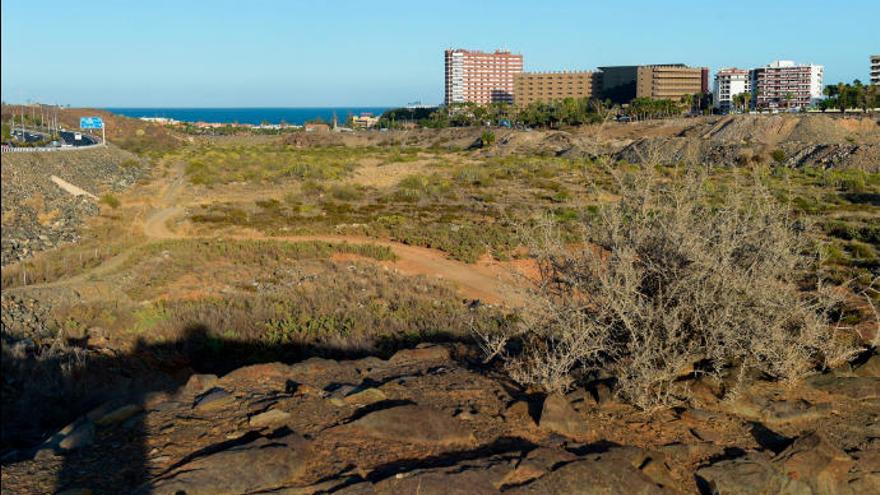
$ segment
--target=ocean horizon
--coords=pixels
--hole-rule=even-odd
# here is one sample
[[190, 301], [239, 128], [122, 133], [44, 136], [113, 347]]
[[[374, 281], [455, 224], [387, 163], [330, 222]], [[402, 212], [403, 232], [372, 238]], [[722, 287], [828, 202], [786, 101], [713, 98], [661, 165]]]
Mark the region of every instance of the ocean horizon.
[[258, 125], [262, 123], [277, 124], [283, 123], [301, 125], [310, 120], [321, 119], [328, 122], [332, 121], [334, 114], [340, 122], [344, 122], [349, 114], [358, 115], [365, 113], [370, 113], [377, 116], [392, 107], [246, 107], [239, 108], [231, 107], [206, 107], [202, 108], [170, 107], [165, 108], [155, 107], [107, 107], [102, 109], [112, 113], [134, 118], [149, 117], [167, 118], [189, 122], [233, 123]]

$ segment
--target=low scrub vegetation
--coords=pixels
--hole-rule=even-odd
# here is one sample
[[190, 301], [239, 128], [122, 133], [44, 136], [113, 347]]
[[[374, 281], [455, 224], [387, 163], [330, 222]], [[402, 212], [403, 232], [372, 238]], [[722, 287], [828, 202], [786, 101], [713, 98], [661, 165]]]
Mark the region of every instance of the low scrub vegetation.
[[226, 184], [233, 182], [268, 182], [286, 178], [292, 178], [306, 180], [319, 180], [338, 179], [344, 177], [354, 169], [354, 156], [343, 148], [320, 148], [306, 151], [285, 147], [262, 147], [235, 146], [223, 148], [219, 147], [202, 150], [194, 153], [187, 161], [186, 173], [193, 184], [204, 185]]
[[543, 280], [534, 307], [519, 325], [492, 332], [476, 329], [490, 354], [501, 357], [516, 380], [555, 391], [567, 388], [574, 381], [611, 375], [620, 397], [644, 409], [680, 402], [673, 385], [678, 378], [694, 373], [745, 375], [757, 371], [784, 382], [794, 382], [817, 368], [837, 365], [852, 357], [857, 348], [848, 329], [834, 324], [840, 301], [816, 281], [820, 261], [817, 247], [804, 221], [788, 214], [757, 181], [747, 185], [735, 182], [721, 189], [693, 171], [669, 181], [650, 168], [633, 174], [615, 173], [620, 199], [599, 209], [598, 214], [583, 222], [577, 243], [567, 242], [552, 221], [526, 231], [526, 239], [540, 266]]

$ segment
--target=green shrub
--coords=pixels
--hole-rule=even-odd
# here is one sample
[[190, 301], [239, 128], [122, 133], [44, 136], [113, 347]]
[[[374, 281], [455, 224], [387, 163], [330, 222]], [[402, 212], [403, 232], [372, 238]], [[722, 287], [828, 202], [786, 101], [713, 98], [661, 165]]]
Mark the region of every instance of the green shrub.
[[117, 197], [110, 193], [105, 193], [100, 197], [99, 202], [108, 206], [114, 209], [118, 208], [121, 204], [120, 200]]
[[480, 142], [481, 140], [481, 146], [485, 148], [486, 147], [491, 147], [495, 144], [496, 140], [496, 136], [494, 132], [488, 130], [484, 130], [481, 135]]
[[786, 159], [786, 155], [784, 151], [780, 149], [776, 149], [771, 152], [770, 156], [775, 162], [779, 164], [783, 163]]

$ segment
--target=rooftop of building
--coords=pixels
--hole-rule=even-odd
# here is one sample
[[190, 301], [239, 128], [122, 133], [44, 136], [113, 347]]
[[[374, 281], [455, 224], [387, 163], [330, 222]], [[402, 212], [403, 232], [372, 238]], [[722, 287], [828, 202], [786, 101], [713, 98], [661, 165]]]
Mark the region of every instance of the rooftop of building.
[[470, 54], [493, 55], [508, 55], [521, 56], [521, 54], [516, 54], [509, 50], [505, 49], [497, 49], [492, 52], [485, 51], [479, 50], [474, 50], [459, 48], [448, 48], [445, 52], [458, 52]]
[[558, 71], [528, 71], [520, 73], [519, 75], [529, 76], [530, 75], [555, 75], [578, 74], [596, 74], [596, 71], [582, 70], [560, 70]]

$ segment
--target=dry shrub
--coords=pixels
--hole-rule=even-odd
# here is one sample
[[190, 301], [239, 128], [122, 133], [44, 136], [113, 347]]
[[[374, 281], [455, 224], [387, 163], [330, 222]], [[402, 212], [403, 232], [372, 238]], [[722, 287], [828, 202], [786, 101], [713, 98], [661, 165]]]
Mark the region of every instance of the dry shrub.
[[537, 294], [537, 303], [519, 326], [504, 333], [480, 332], [487, 351], [503, 356], [515, 380], [551, 390], [565, 389], [578, 377], [613, 376], [619, 396], [641, 408], [678, 403], [672, 382], [695, 371], [721, 375], [725, 368], [735, 367], [740, 377], [756, 370], [784, 382], [794, 382], [817, 367], [838, 365], [854, 355], [855, 345], [844, 328], [830, 324], [839, 302], [832, 292], [817, 284], [818, 252], [803, 221], [790, 216], [758, 181], [717, 189], [701, 172], [680, 170], [672, 180], [665, 180], [651, 167], [632, 173], [614, 172], [621, 200], [602, 208], [594, 218], [584, 221], [574, 244], [549, 219], [525, 234], [531, 251], [541, 266], [543, 282]]

